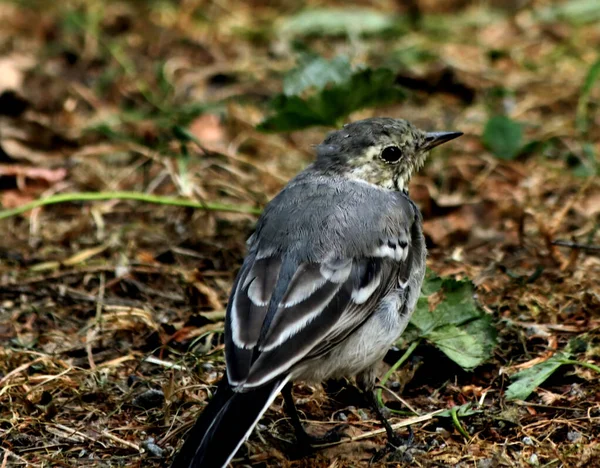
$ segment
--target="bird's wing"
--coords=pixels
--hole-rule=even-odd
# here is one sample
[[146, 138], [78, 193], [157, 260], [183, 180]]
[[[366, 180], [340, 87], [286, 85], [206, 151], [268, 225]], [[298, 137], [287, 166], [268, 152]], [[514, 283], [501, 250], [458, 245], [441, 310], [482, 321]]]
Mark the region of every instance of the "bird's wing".
[[[296, 256], [280, 241], [284, 248], [270, 249], [258, 245], [252, 246], [235, 283], [228, 306], [226, 325], [226, 352], [228, 380], [241, 390], [257, 387], [289, 371], [296, 364], [307, 357], [314, 358], [323, 354], [348, 336], [371, 315], [382, 298], [393, 288], [400, 288], [408, 282], [413, 255], [411, 242], [412, 228], [417, 215], [407, 203], [403, 215], [384, 213], [387, 222], [374, 225], [370, 235], [372, 242], [364, 242], [359, 248], [356, 242], [351, 256], [339, 246], [353, 242], [349, 238], [342, 242], [331, 242], [331, 233], [320, 238], [314, 233], [311, 238], [315, 244], [330, 246], [330, 250], [321, 249], [324, 253], [320, 259], [312, 255]], [[343, 232], [325, 229], [345, 237]], [[337, 223], [324, 216], [325, 222]], [[303, 251], [311, 250], [308, 244]]]
[[[391, 289], [401, 290], [403, 298], [407, 298], [408, 294], [410, 274], [419, 273], [412, 271], [413, 260], [420, 255], [420, 248], [415, 247], [410, 249], [403, 235], [401, 239], [390, 239], [385, 243], [386, 247], [381, 246], [376, 251], [377, 257], [371, 257], [370, 261], [380, 262], [382, 282], [383, 287], [374, 289], [368, 288], [362, 290], [369, 294], [368, 298], [360, 294], [360, 301], [350, 301], [337, 323], [330, 330], [326, 339], [319, 343], [308, 353], [307, 357], [314, 358], [323, 355], [345, 339], [364, 323], [374, 311], [382, 298], [386, 296]], [[408, 304], [402, 303], [399, 308], [406, 309]]]

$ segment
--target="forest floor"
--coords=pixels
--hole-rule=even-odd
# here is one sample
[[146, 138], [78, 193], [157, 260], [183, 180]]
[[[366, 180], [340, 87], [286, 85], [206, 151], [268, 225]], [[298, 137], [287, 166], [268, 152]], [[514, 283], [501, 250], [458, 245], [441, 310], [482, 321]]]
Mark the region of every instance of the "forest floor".
[[[395, 423], [416, 417], [413, 446], [373, 463], [385, 440], [377, 421], [352, 390], [297, 384], [293, 391], [308, 428], [317, 434], [340, 424], [347, 425], [342, 442], [295, 461], [289, 454], [294, 435], [279, 396], [235, 459], [234, 466], [309, 467], [406, 466], [439, 467], [600, 467], [600, 165], [600, 7], [596, 0], [505, 2], [434, 0], [356, 2], [365, 12], [331, 0], [302, 2], [167, 0], [132, 1], [71, 0], [63, 2], [0, 1], [0, 334], [0, 467], [155, 467], [167, 465], [223, 373], [223, 321], [228, 295], [259, 211], [313, 156], [313, 148], [334, 125], [375, 115], [405, 118], [424, 129], [462, 131], [466, 135], [434, 151], [424, 169], [412, 179], [410, 195], [422, 210], [432, 273], [474, 285], [470, 297], [489, 323], [492, 348], [476, 366], [461, 365], [432, 337], [421, 339], [407, 361], [388, 379], [383, 397]], [[382, 376], [410, 345], [405, 340], [382, 362]], [[25, 204], [52, 196], [64, 196], [42, 207]], [[308, 62], [316, 66], [313, 76], [304, 68], [305, 87], [297, 71]]]

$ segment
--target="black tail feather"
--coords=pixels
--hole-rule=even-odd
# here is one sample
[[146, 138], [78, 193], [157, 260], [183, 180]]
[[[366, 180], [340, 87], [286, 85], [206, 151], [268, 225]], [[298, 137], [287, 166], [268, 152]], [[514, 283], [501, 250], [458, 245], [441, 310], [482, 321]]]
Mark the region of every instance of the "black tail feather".
[[226, 466], [242, 444], [247, 438], [256, 424], [288, 379], [278, 379], [264, 386], [242, 393], [234, 392], [228, 382], [227, 378], [223, 378], [214, 396], [204, 410], [192, 429], [187, 434], [185, 443], [172, 463], [171, 468], [220, 468]]

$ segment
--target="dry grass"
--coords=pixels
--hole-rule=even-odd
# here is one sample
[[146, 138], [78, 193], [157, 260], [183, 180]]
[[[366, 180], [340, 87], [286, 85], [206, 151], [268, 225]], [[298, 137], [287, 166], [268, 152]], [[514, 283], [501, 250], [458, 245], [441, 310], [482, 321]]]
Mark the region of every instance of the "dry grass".
[[[413, 425], [416, 441], [411, 449], [378, 465], [487, 467], [506, 466], [584, 467], [600, 465], [600, 388], [597, 374], [583, 367], [563, 366], [525, 402], [507, 402], [503, 395], [512, 373], [546, 359], [578, 338], [577, 360], [599, 362], [600, 259], [594, 247], [600, 245], [600, 211], [598, 86], [591, 91], [587, 108], [588, 130], [575, 125], [582, 85], [600, 47], [600, 34], [595, 23], [572, 24], [565, 20], [541, 21], [538, 14], [551, 3], [539, 0], [519, 10], [448, 0], [443, 14], [435, 2], [417, 1], [423, 13], [423, 26], [391, 37], [309, 38], [303, 42], [324, 55], [349, 54], [355, 62], [395, 65], [399, 81], [415, 87], [403, 104], [353, 113], [352, 120], [373, 115], [405, 116], [425, 128], [464, 131], [466, 136], [436, 153], [412, 184], [411, 195], [422, 208], [430, 250], [429, 267], [439, 274], [470, 278], [477, 285], [477, 299], [497, 327], [500, 342], [490, 362], [466, 373], [429, 344], [422, 345], [388, 385], [424, 418]], [[223, 373], [223, 317], [229, 289], [244, 254], [244, 243], [252, 228], [256, 215], [123, 201], [53, 204], [0, 222], [0, 466], [165, 466]], [[280, 135], [258, 133], [254, 128], [265, 115], [265, 100], [281, 90], [281, 72], [293, 66], [293, 48], [269, 26], [299, 9], [295, 2], [82, 1], [0, 3], [0, 200], [5, 209], [56, 193], [129, 191], [260, 209], [311, 157], [311, 150], [326, 128]], [[288, 461], [292, 430], [277, 399], [239, 456], [235, 466], [364, 467], [384, 442], [377, 423], [349, 390], [334, 393], [299, 384], [294, 391], [311, 430], [318, 432], [346, 422], [349, 440], [300, 460]], [[523, 123], [530, 150], [514, 161], [498, 160], [483, 147], [480, 136], [489, 115], [503, 109]], [[426, 416], [472, 401], [481, 411], [460, 421], [470, 438], [461, 435], [449, 417]], [[202, 145], [180, 139], [173, 127], [186, 128]], [[401, 2], [377, 2], [383, 11], [396, 12]], [[407, 409], [384, 391], [389, 407]], [[574, 248], [554, 244], [557, 239], [576, 243]], [[392, 352], [381, 373], [399, 356]]]

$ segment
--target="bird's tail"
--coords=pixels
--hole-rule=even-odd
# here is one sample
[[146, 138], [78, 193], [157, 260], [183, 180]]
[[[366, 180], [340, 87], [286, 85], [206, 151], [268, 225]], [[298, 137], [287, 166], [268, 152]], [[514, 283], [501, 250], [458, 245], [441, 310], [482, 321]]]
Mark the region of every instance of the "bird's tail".
[[222, 379], [215, 394], [193, 427], [188, 433], [185, 443], [172, 463], [171, 468], [217, 468], [226, 467], [244, 441], [248, 438], [256, 424], [289, 379], [289, 375], [283, 377], [261, 387], [245, 392], [234, 392], [227, 380], [227, 376]]

